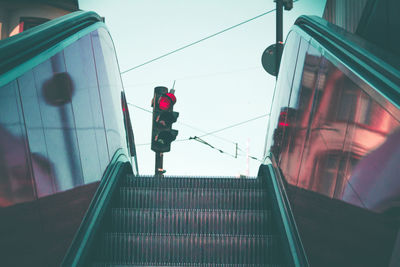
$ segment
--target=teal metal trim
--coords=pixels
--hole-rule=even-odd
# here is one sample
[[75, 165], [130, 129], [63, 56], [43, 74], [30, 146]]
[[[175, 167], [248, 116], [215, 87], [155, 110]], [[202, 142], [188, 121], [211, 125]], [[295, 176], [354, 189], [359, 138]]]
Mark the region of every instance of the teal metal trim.
[[49, 21], [38, 26], [34, 27], [14, 36], [5, 39], [0, 41], [0, 75], [19, 65], [63, 40], [81, 30], [97, 22], [102, 22], [101, 18], [94, 12], [88, 12], [78, 11]]
[[[275, 192], [280, 192], [276, 194], [276, 198], [279, 210], [286, 212], [281, 212], [280, 214], [283, 224], [287, 237], [291, 253], [293, 256], [294, 266], [305, 266], [300, 264], [299, 256], [294, 235], [292, 228], [296, 228], [293, 231], [298, 232], [297, 226], [294, 222], [290, 223], [289, 214], [293, 214], [290, 205], [285, 204], [288, 200], [285, 201], [282, 199], [287, 198], [286, 192], [283, 192], [282, 185], [278, 185], [278, 183], [272, 164], [268, 165], [267, 164], [272, 179], [271, 179]], [[300, 243], [302, 250], [305, 251], [301, 243]], [[305, 256], [305, 252], [304, 253]]]
[[61, 266], [84, 266], [86, 258], [87, 258], [91, 244], [99, 227], [101, 219], [104, 215], [106, 210], [109, 205], [113, 193], [117, 187], [119, 180], [119, 178], [127, 173], [132, 173], [132, 170], [129, 158], [125, 153], [123, 149], [119, 149], [115, 153], [102, 178], [98, 189], [85, 215], [84, 219], [75, 236]]
[[102, 27], [107, 29], [104, 23], [98, 22], [94, 24], [79, 31], [73, 35], [68, 37], [62, 41], [56, 44], [51, 47], [19, 65], [8, 71], [0, 76], [0, 87], [1, 87], [23, 75], [24, 73], [33, 68], [39, 64], [47, 60], [56, 54], [60, 52], [73, 43], [84, 36]]
[[134, 174], [137, 176], [139, 176], [139, 171], [138, 164], [137, 155], [134, 156], [135, 169], [136, 173]]
[[296, 20], [294, 30], [304, 32], [312, 37], [311, 44], [322, 52], [322, 54], [329, 53], [331, 57], [335, 58], [344, 65], [363, 79], [367, 83], [394, 105], [400, 108], [400, 69], [396, 68], [400, 63], [399, 58], [382, 51], [379, 47], [364, 40], [358, 36], [352, 34], [320, 18], [311, 16], [301, 16]]
[[282, 227], [285, 245], [289, 250], [290, 266], [301, 267], [308, 267], [309, 263], [302, 243], [300, 237], [290, 204], [282, 178], [273, 165], [273, 159], [271, 164], [263, 165], [260, 166], [259, 175], [266, 179], [267, 186], [271, 194], [274, 199], [273, 203], [275, 203], [279, 216], [278, 221]]

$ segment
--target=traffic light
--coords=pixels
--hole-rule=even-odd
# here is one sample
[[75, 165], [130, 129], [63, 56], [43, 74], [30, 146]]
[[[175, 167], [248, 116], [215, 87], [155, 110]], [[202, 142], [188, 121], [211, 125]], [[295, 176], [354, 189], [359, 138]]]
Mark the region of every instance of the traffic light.
[[152, 101], [153, 113], [152, 133], [151, 148], [154, 152], [162, 153], [163, 152], [169, 152], [170, 150], [171, 142], [175, 140], [178, 134], [177, 130], [172, 129], [172, 124], [178, 120], [179, 113], [173, 111], [173, 106], [176, 101], [173, 88], [169, 93], [167, 88], [162, 86], [154, 88], [154, 96]]

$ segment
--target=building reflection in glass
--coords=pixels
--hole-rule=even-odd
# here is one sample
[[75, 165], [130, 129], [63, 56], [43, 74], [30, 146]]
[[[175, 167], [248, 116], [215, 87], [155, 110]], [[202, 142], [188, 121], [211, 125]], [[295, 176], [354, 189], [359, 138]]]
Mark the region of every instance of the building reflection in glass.
[[[380, 95], [370, 93], [375, 90], [348, 71], [341, 65], [336, 65], [328, 58], [320, 54], [315, 48], [300, 40], [293, 84], [288, 85], [286, 81], [278, 80], [277, 89], [278, 94], [276, 102], [280, 103], [280, 114], [275, 116], [275, 124], [270, 149], [278, 163], [286, 180], [293, 185], [372, 210], [382, 212], [399, 206], [400, 194], [400, 180], [396, 178], [400, 168], [397, 163], [400, 159], [400, 123], [397, 115], [390, 111], [397, 109]], [[287, 86], [292, 86], [290, 98], [279, 96], [279, 90], [288, 91]]]

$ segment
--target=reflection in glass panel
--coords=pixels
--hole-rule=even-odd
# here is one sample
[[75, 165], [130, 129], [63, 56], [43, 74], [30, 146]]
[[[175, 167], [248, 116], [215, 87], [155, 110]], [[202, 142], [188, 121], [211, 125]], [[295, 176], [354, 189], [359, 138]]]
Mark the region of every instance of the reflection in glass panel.
[[80, 159], [74, 120], [71, 104], [71, 100], [74, 96], [74, 86], [68, 73], [65, 72], [65, 65], [62, 51], [48, 60], [40, 64], [33, 69], [39, 104], [48, 154], [50, 161], [54, 163], [54, 174], [56, 188], [57, 192], [66, 190], [77, 186], [83, 184], [82, 169]]
[[[283, 173], [290, 184], [297, 184], [297, 177], [301, 161], [292, 162], [288, 161], [288, 155], [292, 153], [301, 153], [302, 149], [304, 145], [305, 135], [307, 127], [303, 127], [299, 124], [297, 124], [300, 114], [303, 114], [306, 103], [306, 99], [310, 97], [309, 90], [302, 86], [302, 80], [306, 57], [306, 52], [309, 45], [307, 41], [301, 38], [296, 67], [294, 75], [290, 98], [289, 102], [289, 106], [286, 110], [287, 114], [287, 121], [285, 126], [286, 130], [285, 137], [283, 140], [282, 149], [286, 150], [281, 152], [281, 159], [280, 164]], [[296, 156], [300, 158], [300, 154]]]
[[284, 138], [287, 115], [287, 108], [293, 80], [293, 74], [295, 70], [300, 38], [296, 32], [290, 32], [287, 38], [282, 58], [282, 64], [280, 67], [280, 71], [274, 93], [274, 99], [271, 111], [270, 120], [273, 126], [278, 125], [278, 127], [269, 129], [267, 140], [268, 145], [278, 161], [281, 147], [281, 143]]
[[72, 100], [72, 106], [75, 122], [84, 179], [86, 184], [95, 181], [99, 180], [108, 163], [108, 153], [106, 145], [106, 140], [101, 109], [93, 56], [91, 44], [90, 36], [85, 36], [64, 50], [66, 68], [71, 78], [74, 85], [74, 94]]
[[355, 154], [357, 159], [357, 164], [355, 164], [352, 172], [348, 174], [348, 178], [346, 186], [344, 187], [342, 199], [353, 204], [361, 206], [375, 211], [382, 212], [392, 209], [397, 205], [400, 197], [400, 182], [397, 177], [400, 170], [398, 162], [400, 158], [400, 123], [392, 115], [365, 93], [360, 90], [359, 99], [355, 108], [355, 116], [353, 121], [348, 124], [351, 129], [347, 134], [345, 138], [352, 141], [346, 142], [345, 148]]
[[[289, 183], [334, 198], [341, 199], [352, 204], [380, 212], [395, 209], [400, 197], [400, 183], [397, 177], [400, 172], [400, 164], [395, 163], [400, 159], [400, 138], [400, 121], [392, 116], [387, 110], [394, 110], [393, 106], [387, 101], [383, 99], [374, 99], [361, 89], [368, 87], [363, 81], [344, 72], [326, 58], [321, 56], [316, 49], [310, 47], [305, 56], [301, 87], [292, 89], [289, 107], [280, 107], [281, 115], [284, 111], [285, 133], [273, 138], [279, 137], [281, 146], [279, 150], [280, 166], [285, 177]], [[279, 119], [276, 125], [275, 133], [281, 127]], [[294, 85], [299, 77], [295, 76]], [[272, 145], [271, 152], [276, 151]], [[303, 52], [300, 48], [300, 57]]]
[[24, 111], [24, 116], [27, 134], [29, 142], [29, 148], [31, 155], [31, 161], [36, 187], [38, 197], [43, 197], [55, 193], [56, 191], [54, 175], [54, 162], [51, 161], [48, 155], [42, 119], [40, 112], [37, 91], [35, 85], [34, 77], [32, 71], [29, 71], [17, 79], [20, 90], [21, 101]]
[[[334, 173], [333, 169], [338, 170], [339, 166], [342, 166], [342, 150], [347, 127], [347, 122], [353, 114], [351, 109], [353, 105], [347, 101], [343, 101], [343, 96], [348, 96], [347, 92], [352, 92], [353, 87], [344, 85], [344, 75], [335, 68], [330, 62], [323, 58], [319, 70], [318, 82], [315, 91], [315, 96], [313, 104], [312, 121], [309, 130], [308, 142], [306, 144], [302, 161], [306, 165], [303, 165], [299, 175], [299, 180], [302, 187], [318, 191], [329, 196], [333, 197], [335, 190], [336, 181], [338, 179], [338, 173]], [[350, 101], [353, 98], [345, 98]], [[324, 173], [323, 177], [320, 173]], [[344, 112], [340, 111], [344, 109]]]
[[[289, 182], [296, 185], [307, 182], [299, 176], [300, 166], [305, 167], [301, 160], [303, 153], [305, 143], [310, 134], [309, 130], [310, 118], [312, 116], [314, 93], [313, 87], [317, 86], [317, 79], [321, 58], [318, 51], [302, 42], [299, 53], [303, 54], [300, 57], [304, 63], [300, 62], [298, 68], [303, 71], [296, 72], [295, 80], [294, 84], [301, 87], [293, 88], [291, 97], [290, 106], [288, 109], [288, 114], [290, 114], [289, 126], [286, 127], [288, 134], [284, 136], [289, 140], [287, 141], [283, 141], [283, 143], [286, 147], [282, 147], [281, 164], [283, 171]], [[297, 80], [301, 80], [300, 84]]]
[[123, 123], [123, 116], [121, 104], [121, 97], [122, 84], [118, 66], [115, 55], [113, 43], [108, 33], [105, 29], [101, 28], [91, 34], [94, 56], [96, 64], [97, 75], [99, 86], [100, 95], [102, 103], [103, 113], [105, 123], [108, 145], [110, 156], [112, 156], [115, 151], [120, 148], [127, 149], [126, 136], [124, 136], [125, 131]]
[[34, 195], [33, 182], [31, 176], [28, 160], [28, 156], [25, 131], [22, 112], [20, 104], [17, 83], [18, 82], [14, 81], [0, 88], [0, 177], [0, 207], [4, 207], [16, 204], [22, 202], [30, 201], [34, 199]]

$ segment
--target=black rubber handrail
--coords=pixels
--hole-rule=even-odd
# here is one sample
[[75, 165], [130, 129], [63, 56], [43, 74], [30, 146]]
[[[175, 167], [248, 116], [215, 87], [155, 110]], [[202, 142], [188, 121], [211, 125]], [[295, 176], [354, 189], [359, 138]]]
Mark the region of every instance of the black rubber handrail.
[[368, 42], [357, 36], [345, 31], [345, 30], [318, 17], [312, 16], [301, 16], [296, 20], [295, 24], [316, 40], [328, 50], [358, 73], [375, 87], [382, 94], [393, 103], [400, 106], [400, 60], [397, 56], [387, 53], [375, 45]]
[[309, 263], [300, 237], [288, 197], [286, 190], [285, 183], [276, 165], [272, 164], [261, 165], [258, 172], [258, 176], [265, 184], [270, 196], [273, 198], [273, 212], [279, 216], [275, 216], [280, 234], [287, 266], [300, 267], [309, 267]]
[[50, 21], [30, 29], [19, 34], [0, 41], [0, 75], [6, 72], [46, 50], [68, 37], [93, 24], [102, 21], [101, 17], [94, 12], [77, 11]]

